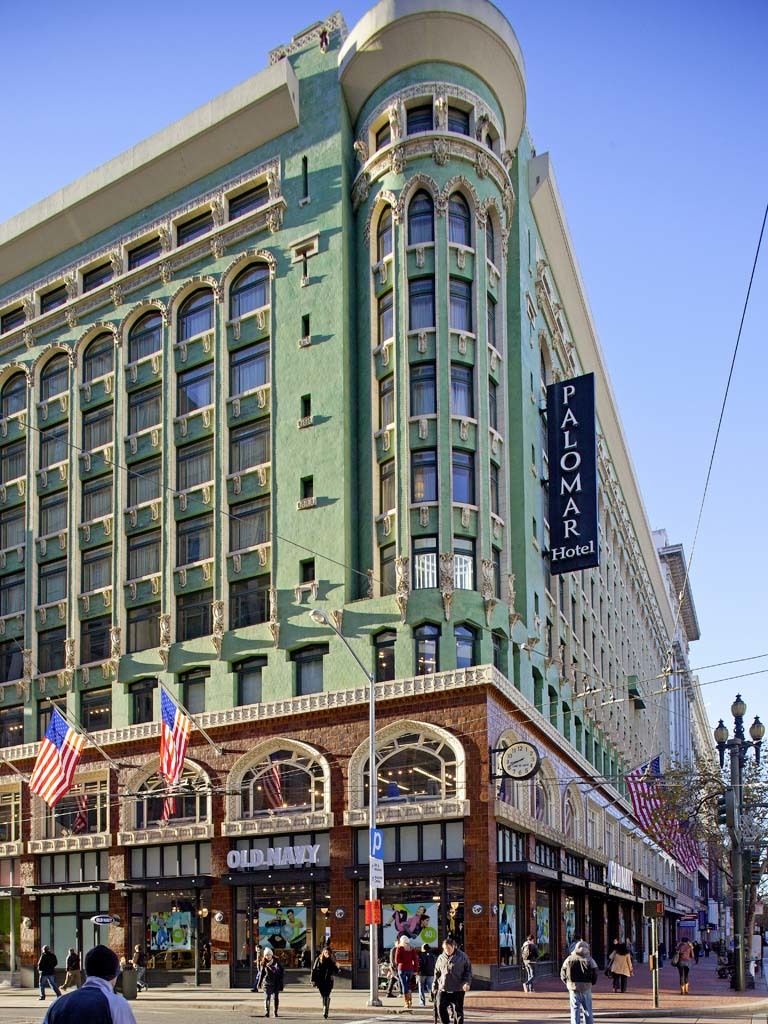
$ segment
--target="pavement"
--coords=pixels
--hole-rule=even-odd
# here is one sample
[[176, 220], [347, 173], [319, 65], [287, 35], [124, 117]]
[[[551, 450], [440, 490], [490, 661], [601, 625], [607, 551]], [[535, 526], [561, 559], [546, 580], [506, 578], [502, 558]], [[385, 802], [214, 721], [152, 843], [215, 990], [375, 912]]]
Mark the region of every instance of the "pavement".
[[[659, 1023], [660, 1019], [704, 1022], [727, 1018], [758, 1024], [768, 1024], [768, 987], [764, 973], [757, 977], [755, 988], [739, 994], [730, 989], [728, 980], [717, 978], [717, 959], [713, 956], [703, 959], [690, 971], [689, 995], [680, 995], [677, 969], [668, 963], [660, 972], [658, 1009], [653, 1006], [651, 974], [646, 964], [637, 964], [626, 993], [613, 993], [610, 980], [601, 974], [593, 991], [593, 1007], [596, 1021], [647, 1020]], [[184, 1012], [190, 1020], [200, 1015], [207, 1022], [226, 1013], [230, 1020], [241, 1017], [263, 1017], [263, 998], [246, 990], [216, 990], [206, 987], [173, 986], [141, 993], [132, 1005], [138, 1023]], [[564, 1020], [568, 1017], [567, 993], [559, 978], [537, 978], [535, 992], [527, 994], [518, 989], [502, 991], [474, 990], [467, 996], [465, 1006], [467, 1022], [496, 1019], [530, 1022]], [[332, 997], [331, 1018], [365, 1024], [398, 1016], [417, 1024], [432, 1024], [433, 1010], [415, 1005], [412, 1013], [402, 1012], [400, 997], [389, 999], [381, 992], [381, 1008], [367, 1006], [368, 992], [336, 986]], [[39, 1003], [37, 990], [0, 986], [0, 1021], [40, 1021], [51, 1000], [50, 991], [46, 1003]], [[288, 984], [280, 999], [280, 1018], [322, 1019], [320, 997], [308, 983]]]

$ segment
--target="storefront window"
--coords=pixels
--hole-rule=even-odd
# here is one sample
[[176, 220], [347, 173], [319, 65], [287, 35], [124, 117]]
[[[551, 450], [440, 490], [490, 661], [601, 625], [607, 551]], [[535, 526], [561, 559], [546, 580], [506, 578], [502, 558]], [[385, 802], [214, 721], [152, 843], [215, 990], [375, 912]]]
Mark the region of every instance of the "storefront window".
[[571, 944], [575, 941], [577, 933], [576, 914], [576, 904], [575, 900], [572, 896], [566, 895], [564, 899], [564, 933], [565, 947], [570, 950]]
[[541, 959], [550, 959], [553, 952], [551, 943], [553, 938], [551, 933], [552, 919], [551, 907], [552, 897], [550, 891], [538, 889], [536, 895], [535, 917], [536, 921], [536, 939]]
[[157, 827], [172, 822], [174, 824], [206, 821], [208, 817], [208, 794], [209, 784], [206, 776], [195, 767], [187, 763], [184, 768], [179, 784], [173, 791], [169, 790], [167, 780], [158, 774], [154, 774], [139, 787], [136, 799], [136, 829]]
[[240, 788], [241, 802], [241, 817], [247, 819], [271, 814], [278, 809], [321, 811], [325, 810], [324, 779], [323, 765], [310, 756], [294, 750], [277, 750], [245, 772]]
[[[378, 800], [382, 802], [408, 802], [433, 799], [445, 800], [456, 796], [456, 759], [454, 751], [443, 739], [424, 732], [404, 734], [395, 738], [379, 749], [378, 789]], [[366, 766], [365, 790], [367, 795], [369, 780]]]
[[[0, 897], [0, 971], [18, 970], [18, 962], [19, 939], [21, 930], [21, 900], [8, 897]], [[17, 963], [11, 964], [11, 934], [12, 930], [16, 938], [16, 951]]]
[[152, 970], [191, 972], [195, 969], [195, 950], [209, 939], [209, 918], [198, 915], [197, 890], [180, 890], [171, 892], [147, 892], [146, 897], [146, 948], [149, 955], [149, 966]]
[[517, 963], [518, 942], [517, 937], [518, 889], [517, 883], [505, 883], [501, 885], [498, 900], [499, 942], [499, 964], [509, 966]]
[[99, 942], [98, 928], [91, 922], [91, 917], [98, 913], [109, 913], [109, 894], [94, 892], [87, 893], [61, 894], [58, 893], [39, 897], [40, 913], [40, 945], [49, 945], [51, 949], [65, 951], [71, 947], [79, 950], [88, 949]]

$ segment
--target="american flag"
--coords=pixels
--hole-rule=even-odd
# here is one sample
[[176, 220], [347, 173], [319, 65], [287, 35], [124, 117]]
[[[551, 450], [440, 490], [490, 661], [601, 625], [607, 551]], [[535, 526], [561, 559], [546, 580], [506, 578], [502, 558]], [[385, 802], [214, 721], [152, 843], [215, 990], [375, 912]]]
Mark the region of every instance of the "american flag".
[[177, 804], [175, 796], [166, 796], [163, 801], [162, 811], [160, 820], [161, 824], [167, 824], [168, 821], [177, 814]]
[[40, 796], [52, 808], [71, 788], [72, 780], [86, 741], [86, 737], [69, 726], [55, 706], [51, 714], [51, 718], [44, 738], [41, 742], [29, 785], [31, 792]]
[[73, 822], [72, 831], [77, 834], [87, 831], [88, 827], [88, 819], [89, 797], [86, 791], [76, 797], [77, 812]]
[[177, 785], [181, 777], [186, 752], [192, 727], [192, 723], [167, 693], [161, 685], [161, 710], [162, 714], [161, 727], [160, 772], [171, 786]]
[[283, 803], [282, 785], [279, 762], [271, 755], [270, 760], [271, 764], [269, 769], [264, 775], [262, 780], [265, 802], [266, 806], [270, 809], [276, 809], [282, 807]]
[[635, 815], [643, 828], [648, 832], [652, 833], [655, 839], [657, 833], [663, 834], [664, 829], [660, 827], [659, 815], [661, 810], [661, 784], [660, 755], [650, 761], [634, 769], [625, 775]]
[[699, 845], [692, 833], [689, 823], [681, 823], [677, 828], [672, 852], [678, 862], [686, 872], [691, 873], [696, 871], [701, 862], [701, 857]]

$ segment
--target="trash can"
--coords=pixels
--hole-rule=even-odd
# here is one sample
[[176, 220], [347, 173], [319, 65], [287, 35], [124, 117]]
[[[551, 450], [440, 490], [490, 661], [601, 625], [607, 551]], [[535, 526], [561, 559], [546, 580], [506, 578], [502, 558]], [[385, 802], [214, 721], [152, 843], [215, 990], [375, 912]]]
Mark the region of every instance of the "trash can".
[[122, 994], [126, 1000], [135, 1000], [137, 997], [137, 974], [135, 970], [124, 970], [121, 975], [122, 987]]

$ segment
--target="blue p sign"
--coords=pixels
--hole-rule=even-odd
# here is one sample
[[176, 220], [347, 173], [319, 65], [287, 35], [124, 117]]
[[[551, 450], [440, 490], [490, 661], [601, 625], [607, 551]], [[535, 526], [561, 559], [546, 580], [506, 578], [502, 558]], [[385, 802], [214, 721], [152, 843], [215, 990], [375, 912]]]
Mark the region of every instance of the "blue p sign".
[[374, 859], [383, 859], [383, 831], [375, 828], [370, 828], [370, 857]]

